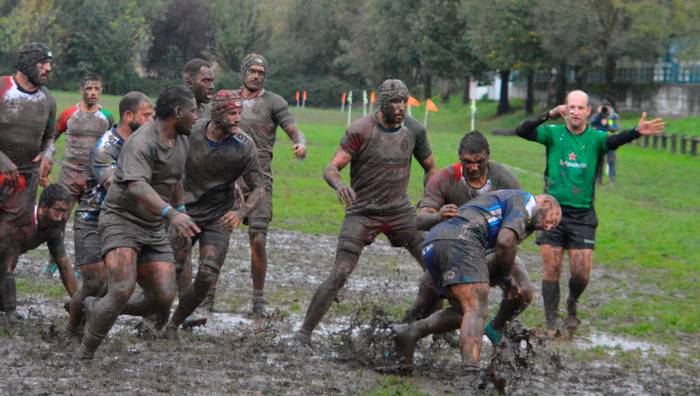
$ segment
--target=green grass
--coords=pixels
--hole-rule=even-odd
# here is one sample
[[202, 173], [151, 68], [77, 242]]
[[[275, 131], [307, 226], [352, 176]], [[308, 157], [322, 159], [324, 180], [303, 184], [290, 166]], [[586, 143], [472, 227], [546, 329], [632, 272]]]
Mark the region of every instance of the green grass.
[[[597, 231], [598, 246], [594, 258], [594, 265], [625, 273], [642, 285], [655, 286], [638, 290], [627, 290], [627, 285], [619, 285], [627, 294], [608, 301], [600, 307], [586, 309], [585, 314], [596, 327], [622, 334], [633, 335], [671, 343], [678, 333], [697, 334], [700, 330], [700, 311], [697, 306], [700, 296], [697, 285], [700, 277], [700, 227], [697, 222], [700, 205], [700, 158], [671, 154], [628, 145], [618, 150], [618, 183], [614, 188], [604, 186], [596, 190], [596, 207], [600, 224]], [[308, 140], [308, 157], [302, 161], [293, 159], [290, 140], [280, 131], [273, 161], [274, 187], [274, 217], [271, 227], [321, 234], [337, 234], [343, 216], [343, 208], [338, 202], [334, 193], [322, 179], [322, 173], [337, 148], [345, 127], [347, 114], [334, 110], [307, 109], [303, 111], [293, 110], [298, 123]], [[521, 110], [499, 117], [495, 116], [496, 102], [478, 102], [477, 128], [489, 136], [492, 158], [511, 167], [526, 190], [536, 193], [543, 190], [544, 146], [514, 137], [490, 136], [492, 129], [512, 129], [526, 118]], [[455, 161], [459, 139], [469, 128], [469, 108], [454, 100], [447, 105], [438, 104], [440, 111], [430, 117], [429, 138], [438, 166], [443, 167]], [[409, 193], [414, 204], [422, 195], [422, 168], [414, 161]], [[700, 117], [669, 121], [668, 131], [677, 127], [684, 132], [700, 131]], [[56, 92], [59, 111], [79, 101], [78, 93]], [[105, 96], [101, 102], [116, 115], [118, 97]], [[623, 114], [623, 125], [629, 127], [636, 123], [639, 114]], [[535, 252], [533, 237], [521, 248]], [[423, 121], [423, 111], [414, 109], [414, 118]], [[361, 110], [354, 109], [353, 120], [361, 117]], [[349, 173], [347, 168], [341, 173], [347, 182]], [[56, 167], [51, 175], [56, 180], [59, 171]], [[62, 137], [57, 145], [62, 153]], [[661, 290], [652, 293], [646, 289]]]

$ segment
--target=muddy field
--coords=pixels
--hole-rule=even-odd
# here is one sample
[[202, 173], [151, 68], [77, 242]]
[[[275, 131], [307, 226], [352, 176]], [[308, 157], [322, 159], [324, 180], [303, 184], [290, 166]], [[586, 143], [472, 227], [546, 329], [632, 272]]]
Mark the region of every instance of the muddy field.
[[[22, 319], [0, 316], [0, 365], [3, 375], [0, 394], [148, 394], [167, 393], [190, 394], [360, 394], [379, 389], [412, 390], [429, 394], [494, 394], [498, 388], [512, 394], [650, 394], [700, 394], [700, 365], [697, 361], [700, 335], [686, 335], [672, 351], [666, 346], [611, 335], [584, 320], [580, 333], [571, 341], [549, 340], [538, 333], [514, 325], [511, 337], [495, 355], [487, 340], [482, 355], [483, 376], [475, 377], [461, 374], [458, 352], [441, 339], [423, 339], [416, 353], [416, 371], [405, 380], [380, 372], [394, 361], [391, 336], [385, 325], [399, 319], [414, 297], [420, 270], [408, 254], [381, 241], [366, 249], [355, 273], [314, 336], [311, 349], [293, 344], [291, 336], [299, 326], [312, 293], [329, 271], [334, 258], [336, 238], [273, 230], [269, 236], [269, 264], [266, 290], [269, 318], [253, 321], [248, 314], [251, 291], [247, 239], [243, 230], [234, 233], [226, 265], [222, 272], [216, 308], [218, 312], [209, 315], [209, 324], [181, 334], [178, 341], [142, 339], [135, 328], [140, 319], [121, 317], [90, 365], [73, 358], [77, 345], [62, 336], [67, 317], [62, 307], [65, 297], [51, 299], [57, 281], [42, 274], [47, 255], [44, 250], [22, 258], [16, 272], [36, 293], [18, 292], [18, 311]], [[634, 287], [634, 277], [611, 273], [598, 266], [585, 296], [585, 304], [598, 305], [621, 285]], [[534, 280], [541, 280], [538, 257], [523, 255]], [[501, 295], [493, 288], [490, 304], [493, 308]], [[534, 305], [542, 305], [538, 295]]]

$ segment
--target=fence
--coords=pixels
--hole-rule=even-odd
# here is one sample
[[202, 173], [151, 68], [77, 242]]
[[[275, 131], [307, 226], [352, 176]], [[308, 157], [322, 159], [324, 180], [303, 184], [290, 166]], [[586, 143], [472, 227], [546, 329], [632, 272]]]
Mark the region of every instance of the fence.
[[[652, 65], [646, 65], [634, 67], [619, 67], [615, 69], [613, 83], [642, 84], [656, 83], [663, 84], [700, 83], [700, 65], [682, 65], [677, 63], [667, 62], [662, 62]], [[605, 79], [603, 71], [599, 68], [594, 67], [585, 73], [585, 84], [600, 84], [605, 83]], [[535, 83], [544, 83], [548, 82], [552, 75], [547, 71], [539, 71], [535, 73]], [[575, 74], [573, 70], [567, 70], [567, 83], [575, 83]], [[514, 74], [514, 78], [519, 75]]]
[[671, 153], [688, 154], [691, 156], [698, 156], [698, 145], [700, 141], [700, 137], [675, 134], [662, 134], [664, 133], [652, 136], [643, 136], [633, 141], [634, 145], [645, 148], [649, 148], [666, 151], [670, 150]]

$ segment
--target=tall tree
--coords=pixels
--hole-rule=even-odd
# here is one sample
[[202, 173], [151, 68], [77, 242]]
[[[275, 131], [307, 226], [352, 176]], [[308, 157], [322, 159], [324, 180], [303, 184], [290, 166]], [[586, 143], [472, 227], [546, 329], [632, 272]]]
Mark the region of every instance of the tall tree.
[[539, 36], [534, 29], [536, 22], [533, 12], [536, 0], [494, 0], [487, 2], [472, 0], [468, 2], [470, 17], [468, 21], [470, 40], [474, 43], [472, 47], [477, 54], [492, 68], [498, 70], [501, 81], [501, 90], [497, 114], [503, 114], [510, 111], [509, 94], [508, 86], [512, 69], [528, 65], [532, 62], [533, 54], [538, 54], [540, 45]]

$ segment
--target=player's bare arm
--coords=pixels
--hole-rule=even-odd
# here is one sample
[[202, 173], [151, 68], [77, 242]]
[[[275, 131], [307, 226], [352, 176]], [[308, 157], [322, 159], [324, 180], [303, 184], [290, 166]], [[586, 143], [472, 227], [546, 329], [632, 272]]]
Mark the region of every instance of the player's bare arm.
[[331, 161], [324, 171], [324, 180], [335, 190], [336, 190], [339, 201], [347, 205], [351, 204], [356, 198], [356, 194], [352, 187], [347, 186], [343, 183], [339, 172], [349, 164], [352, 158], [350, 154], [339, 148]]
[[138, 202], [152, 213], [165, 217], [177, 230], [180, 235], [184, 237], [191, 237], [200, 232], [199, 228], [187, 214], [174, 210], [171, 206], [164, 202], [151, 186], [146, 181], [133, 181], [128, 184], [128, 191], [136, 197]]
[[304, 135], [301, 132], [296, 124], [292, 122], [284, 127], [282, 128], [285, 132], [293, 142], [293, 146], [292, 147], [293, 153], [297, 159], [304, 159], [306, 156], [306, 143]]

